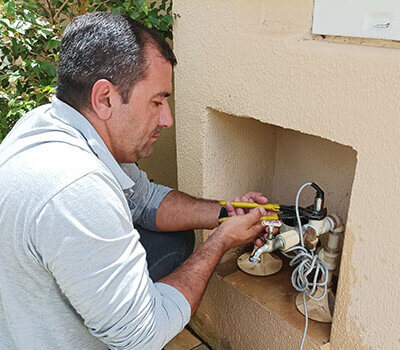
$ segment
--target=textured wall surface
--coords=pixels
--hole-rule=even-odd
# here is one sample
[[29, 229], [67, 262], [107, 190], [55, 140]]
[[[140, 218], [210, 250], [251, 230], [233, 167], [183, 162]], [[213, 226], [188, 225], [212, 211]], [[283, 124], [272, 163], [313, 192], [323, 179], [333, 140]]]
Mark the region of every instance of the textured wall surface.
[[[399, 217], [400, 153], [400, 51], [396, 48], [361, 45], [356, 43], [332, 42], [311, 37], [313, 0], [233, 1], [192, 1], [174, 0], [174, 11], [180, 15], [175, 24], [174, 44], [179, 63], [175, 71], [177, 136], [178, 181], [179, 188], [193, 194], [217, 197], [253, 189], [267, 191], [274, 197], [289, 200], [308, 174], [321, 174], [321, 181], [329, 180], [329, 197], [340, 203], [332, 204], [347, 220], [335, 313], [330, 342], [332, 349], [400, 349], [398, 326], [400, 322], [400, 305], [398, 293], [400, 282], [397, 233], [392, 222]], [[325, 167], [318, 159], [307, 156], [293, 168], [302, 175], [301, 180], [293, 174], [279, 179], [266, 164], [274, 164], [275, 171], [283, 173], [287, 170], [285, 163], [276, 161], [278, 155], [290, 157], [289, 148], [284, 145], [291, 145], [301, 154], [300, 149], [310, 149], [318, 145], [317, 157], [327, 154]], [[342, 172], [332, 167], [331, 160], [342, 164]], [[328, 168], [334, 179], [326, 178]], [[282, 190], [287, 183], [294, 185]], [[352, 189], [350, 194], [341, 187]], [[260, 122], [256, 127], [252, 118]], [[319, 141], [308, 135], [321, 137]]]

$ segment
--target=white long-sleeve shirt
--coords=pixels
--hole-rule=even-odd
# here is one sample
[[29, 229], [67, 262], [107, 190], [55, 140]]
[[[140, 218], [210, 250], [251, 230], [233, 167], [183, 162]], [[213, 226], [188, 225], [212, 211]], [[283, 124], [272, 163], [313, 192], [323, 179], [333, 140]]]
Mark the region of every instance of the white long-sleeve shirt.
[[90, 123], [78, 111], [54, 97], [52, 104], [37, 108], [21, 119], [0, 146], [0, 349], [7, 349], [142, 349], [160, 349], [187, 324], [190, 317], [190, 304], [180, 292], [167, 284], [152, 282], [148, 274], [144, 248], [139, 241], [139, 235], [132, 223], [137, 222], [150, 229], [156, 229], [155, 218], [157, 207], [170, 189], [149, 182], [146, 175], [134, 165], [124, 165], [122, 170]]

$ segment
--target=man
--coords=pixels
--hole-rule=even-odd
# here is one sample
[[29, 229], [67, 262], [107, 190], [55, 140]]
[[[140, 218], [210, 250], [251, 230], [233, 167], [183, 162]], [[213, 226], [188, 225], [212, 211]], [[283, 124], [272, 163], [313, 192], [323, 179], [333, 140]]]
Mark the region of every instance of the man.
[[[65, 31], [61, 46], [57, 95], [50, 105], [39, 107], [21, 119], [0, 146], [0, 349], [160, 349], [185, 326], [196, 309], [209, 277], [224, 252], [228, 249], [252, 241], [263, 230], [259, 218], [267, 213], [261, 207], [245, 215], [228, 204], [227, 208], [230, 219], [217, 228], [220, 209], [218, 202], [194, 198], [181, 192], [151, 183], [133, 162], [150, 155], [162, 128], [171, 126], [172, 120], [167, 100], [171, 92], [172, 67], [177, 62], [169, 46], [143, 25], [119, 15], [104, 13], [95, 13], [78, 17]], [[211, 235], [195, 253], [185, 261], [193, 249], [193, 231], [177, 232], [194, 228], [214, 229]], [[261, 193], [251, 193], [239, 199], [267, 203], [266, 199]]]

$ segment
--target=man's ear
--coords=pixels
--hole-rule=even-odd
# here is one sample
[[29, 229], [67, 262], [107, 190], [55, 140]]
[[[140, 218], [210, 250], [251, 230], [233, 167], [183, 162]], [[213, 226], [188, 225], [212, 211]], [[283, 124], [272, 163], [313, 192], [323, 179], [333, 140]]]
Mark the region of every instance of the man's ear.
[[91, 101], [92, 106], [93, 110], [97, 115], [99, 119], [103, 120], [107, 120], [111, 117], [112, 113], [112, 104], [111, 102], [115, 100], [113, 94], [118, 93], [116, 89], [113, 84], [109, 81], [105, 79], [101, 79], [96, 81], [92, 88]]

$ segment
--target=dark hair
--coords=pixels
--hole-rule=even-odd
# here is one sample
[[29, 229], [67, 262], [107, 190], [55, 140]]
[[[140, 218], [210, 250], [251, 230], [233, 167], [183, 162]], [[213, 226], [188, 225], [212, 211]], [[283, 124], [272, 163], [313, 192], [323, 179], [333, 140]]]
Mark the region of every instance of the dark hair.
[[130, 18], [117, 14], [102, 12], [95, 12], [76, 17], [67, 27], [62, 37], [58, 68], [57, 97], [78, 110], [91, 107], [91, 93], [93, 85], [100, 79], [106, 79], [116, 86], [120, 94], [123, 103], [127, 103], [134, 84], [146, 77], [148, 63], [146, 57], [147, 45], [154, 45], [159, 51], [162, 56], [174, 66], [176, 62], [175, 56], [169, 45], [161, 38], [157, 32]]

